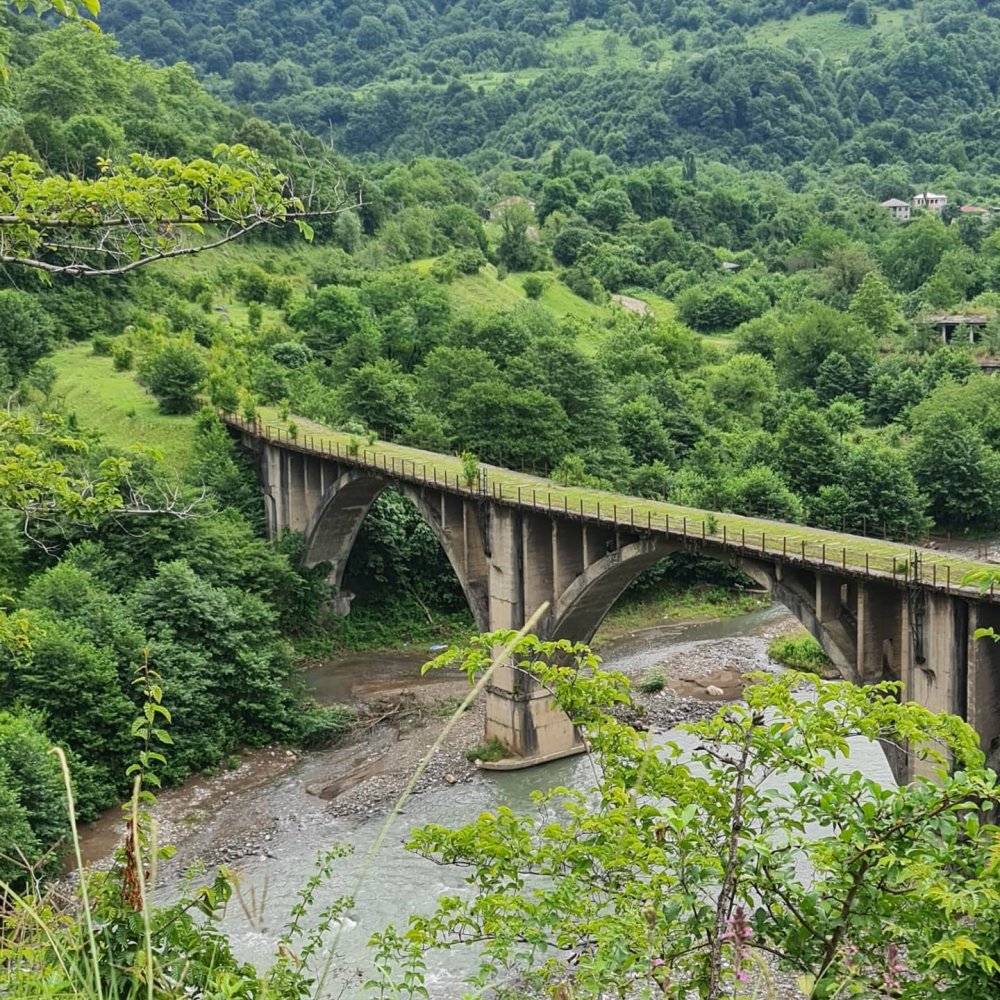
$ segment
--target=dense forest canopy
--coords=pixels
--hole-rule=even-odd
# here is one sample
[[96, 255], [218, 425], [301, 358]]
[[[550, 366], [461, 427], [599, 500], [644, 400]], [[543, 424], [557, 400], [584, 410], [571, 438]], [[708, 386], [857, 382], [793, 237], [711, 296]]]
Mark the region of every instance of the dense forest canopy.
[[[905, 163], [918, 182], [925, 167], [997, 173], [990, 141], [996, 109], [998, 11], [970, 0], [934, 0], [888, 7], [864, 1], [796, 3], [513, 2], [407, 3], [213, 3], [128, 0], [108, 6], [105, 23], [131, 52], [169, 64], [183, 58], [197, 69], [213, 92], [273, 120], [292, 122], [333, 139], [345, 154], [469, 156], [475, 163], [542, 156], [554, 143], [606, 153], [617, 163], [645, 164], [689, 150], [756, 168], [857, 163]], [[809, 33], [782, 35], [782, 24], [799, 25], [803, 16], [833, 19], [834, 53], [812, 44]]]

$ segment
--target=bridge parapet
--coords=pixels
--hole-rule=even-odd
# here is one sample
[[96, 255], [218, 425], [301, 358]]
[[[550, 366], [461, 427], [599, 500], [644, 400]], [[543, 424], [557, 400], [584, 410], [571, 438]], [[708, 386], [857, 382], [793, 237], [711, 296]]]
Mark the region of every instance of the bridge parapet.
[[1000, 602], [1000, 588], [990, 584], [984, 592], [978, 585], [962, 582], [971, 573], [1000, 569], [1000, 565], [965, 559], [918, 545], [762, 518], [705, 510], [571, 486], [485, 464], [475, 484], [464, 485], [460, 458], [380, 442], [351, 453], [350, 434], [319, 430], [292, 437], [280, 422], [269, 420], [252, 424], [230, 413], [222, 418], [234, 430], [293, 452], [331, 460], [413, 486], [608, 527], [620, 532], [661, 535], [691, 548], [723, 549], [734, 558], [760, 557], [853, 577], [880, 580], [900, 587], [919, 585], [950, 594], [965, 594], [976, 599]]
[[[738, 566], [770, 588], [820, 642], [846, 679], [863, 682], [885, 679], [902, 680], [907, 695], [928, 707], [961, 715], [975, 725], [986, 748], [1000, 739], [1000, 647], [973, 639], [976, 627], [1000, 626], [1000, 593], [963, 582], [968, 573], [990, 571], [989, 565], [906, 544], [728, 513], [703, 510], [556, 483], [496, 466], [481, 465], [474, 482], [466, 483], [461, 459], [380, 442], [365, 447], [350, 436], [317, 428], [292, 434], [275, 416], [253, 424], [228, 414], [222, 419], [256, 452], [272, 534], [290, 526], [306, 535], [306, 564], [330, 563], [332, 582], [339, 586], [358, 530], [376, 496], [392, 485], [412, 502], [440, 542], [460, 582], [480, 631], [519, 627], [546, 600], [552, 609], [538, 630], [542, 637], [589, 641], [608, 611], [635, 576], [673, 550], [692, 551]], [[487, 738], [498, 737], [527, 763], [582, 749], [573, 727], [552, 713], [546, 694], [500, 672], [487, 696]], [[900, 756], [897, 774], [905, 780], [916, 765]]]

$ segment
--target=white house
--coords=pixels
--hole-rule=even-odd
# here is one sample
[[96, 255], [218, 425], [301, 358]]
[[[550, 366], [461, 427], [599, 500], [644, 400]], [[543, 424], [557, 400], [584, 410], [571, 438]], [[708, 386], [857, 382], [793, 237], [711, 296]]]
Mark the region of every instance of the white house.
[[881, 207], [885, 208], [890, 214], [894, 220], [901, 221], [905, 221], [909, 219], [911, 214], [911, 208], [910, 204], [899, 199], [892, 198], [881, 202]]
[[945, 195], [937, 194], [926, 191], [915, 194], [911, 200], [912, 207], [923, 209], [939, 214], [943, 210], [947, 203], [947, 198]]

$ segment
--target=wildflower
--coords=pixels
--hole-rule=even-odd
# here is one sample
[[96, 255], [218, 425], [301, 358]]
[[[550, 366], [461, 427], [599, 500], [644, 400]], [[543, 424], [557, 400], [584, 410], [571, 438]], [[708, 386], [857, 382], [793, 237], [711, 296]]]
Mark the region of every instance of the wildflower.
[[901, 975], [906, 969], [899, 956], [898, 945], [892, 941], [887, 948], [887, 956], [886, 967], [883, 973], [883, 980], [885, 988], [885, 997], [891, 999], [901, 990]]
[[723, 940], [731, 940], [733, 944], [733, 964], [737, 979], [740, 983], [745, 983], [748, 978], [746, 955], [747, 944], [753, 935], [753, 929], [748, 925], [746, 912], [742, 906], [737, 906], [727, 925], [727, 930], [722, 934]]

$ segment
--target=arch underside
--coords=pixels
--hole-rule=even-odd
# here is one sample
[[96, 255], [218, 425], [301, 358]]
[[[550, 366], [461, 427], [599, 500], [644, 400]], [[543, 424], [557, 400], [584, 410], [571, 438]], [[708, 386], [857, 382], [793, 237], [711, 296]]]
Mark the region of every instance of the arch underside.
[[461, 588], [479, 631], [489, 630], [488, 599], [483, 586], [469, 576], [463, 538], [457, 539], [452, 531], [443, 525], [440, 508], [429, 504], [420, 490], [385, 478], [349, 472], [340, 477], [324, 494], [306, 529], [303, 562], [306, 567], [329, 563], [328, 582], [339, 590], [360, 528], [377, 498], [388, 488], [395, 488], [410, 502], [427, 525], [443, 550]]
[[[325, 562], [330, 565], [329, 582], [339, 589], [360, 528], [377, 497], [391, 485], [398, 489], [416, 509], [441, 546], [460, 585], [478, 630], [490, 631], [497, 627], [492, 620], [484, 538], [473, 507], [445, 494], [432, 493], [430, 499], [418, 488], [354, 470], [343, 473], [326, 491], [306, 527], [304, 564], [311, 567]], [[553, 608], [539, 632], [544, 638], [589, 642], [599, 626], [626, 589], [641, 573], [672, 553], [687, 549], [683, 544], [655, 536], [639, 538], [620, 546], [584, 568], [561, 592], [553, 595]], [[856, 679], [856, 640], [841, 623], [820, 620], [808, 582], [778, 572], [770, 562], [753, 559], [733, 559], [706, 546], [700, 554], [736, 566], [770, 591], [774, 599], [785, 606], [820, 643], [846, 679]], [[476, 522], [470, 529], [468, 518]]]
[[[641, 573], [672, 553], [685, 550], [685, 545], [660, 539], [641, 539], [614, 551], [586, 568], [559, 597], [544, 630], [546, 638], [590, 642], [601, 623], [627, 588]], [[788, 579], [779, 579], [772, 564], [754, 559], [720, 559], [721, 562], [735, 566], [770, 592], [773, 599], [787, 608], [820, 643], [845, 679], [856, 680], [856, 650], [854, 638], [840, 622], [821, 622], [815, 607], [815, 598], [801, 584]], [[717, 558], [710, 552], [704, 552], [710, 558]]]

